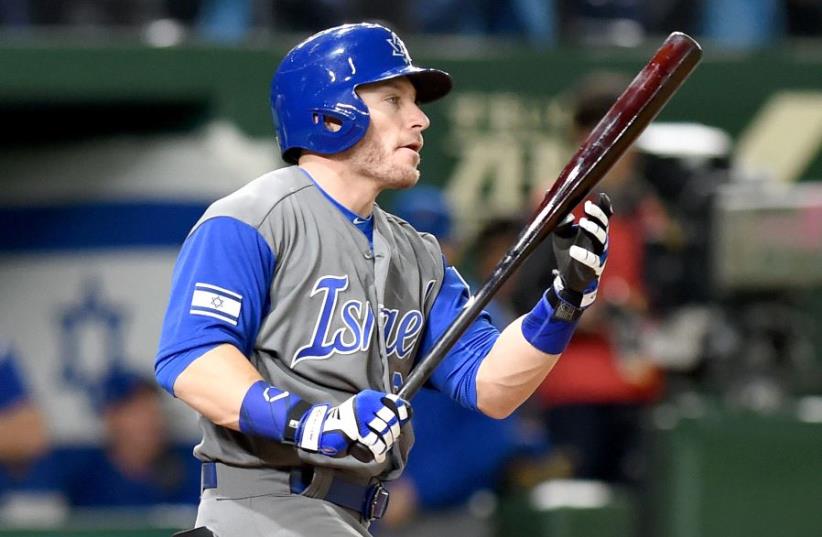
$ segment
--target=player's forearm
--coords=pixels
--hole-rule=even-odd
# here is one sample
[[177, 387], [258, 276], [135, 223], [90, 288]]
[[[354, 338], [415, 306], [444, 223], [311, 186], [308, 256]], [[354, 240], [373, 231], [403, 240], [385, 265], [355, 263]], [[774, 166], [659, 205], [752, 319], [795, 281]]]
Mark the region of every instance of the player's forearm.
[[174, 394], [215, 424], [235, 430], [239, 430], [239, 417], [243, 400], [251, 385], [263, 379], [259, 373], [239, 350], [232, 345], [225, 344], [212, 349], [188, 365], [174, 383]]
[[476, 379], [477, 401], [478, 408], [486, 415], [500, 419], [508, 416], [529, 398], [557, 362], [559, 355], [548, 354], [540, 351], [528, 342], [522, 334], [520, 318], [510, 324], [502, 332], [489, 353], [483, 361], [478, 370]]

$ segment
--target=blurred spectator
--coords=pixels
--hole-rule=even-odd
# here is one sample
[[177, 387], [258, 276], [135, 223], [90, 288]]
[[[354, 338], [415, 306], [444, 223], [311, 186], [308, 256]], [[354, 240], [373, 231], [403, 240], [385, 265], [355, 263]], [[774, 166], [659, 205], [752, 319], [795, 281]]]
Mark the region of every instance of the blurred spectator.
[[0, 4], [0, 26], [19, 29], [37, 26], [149, 31], [155, 23], [165, 23], [156, 31], [178, 31], [182, 37], [188, 28], [204, 39], [223, 44], [242, 42], [255, 30], [274, 32], [311, 32], [349, 21], [380, 20], [395, 29], [428, 34], [499, 36], [524, 40], [537, 47], [551, 46], [563, 41], [580, 45], [638, 46], [648, 35], [662, 35], [678, 30], [708, 38], [722, 46], [742, 49], [767, 46], [786, 36], [819, 36], [822, 32], [822, 4], [817, 0], [591, 0], [430, 0], [384, 2], [373, 0], [281, 0], [274, 2], [250, 0], [4, 0]]
[[88, 0], [87, 0], [28, 0], [32, 23], [40, 25], [51, 26], [63, 25], [79, 27], [121, 27], [138, 26], [144, 24], [162, 13], [159, 1]]
[[24, 476], [29, 462], [43, 453], [48, 448], [48, 437], [46, 427], [42, 416], [30, 397], [17, 365], [12, 349], [0, 341], [0, 496]]
[[0, 26], [16, 28], [21, 28], [27, 26], [29, 22], [29, 5], [28, 0], [3, 0], [0, 4]]
[[786, 2], [782, 0], [703, 0], [703, 35], [721, 45], [728, 48], [743, 49], [769, 46], [784, 35]]
[[648, 35], [666, 35], [674, 30], [683, 31], [692, 35], [697, 35], [700, 14], [698, 10], [694, 9], [694, 2], [678, 0], [656, 0], [652, 1], [644, 0], [642, 11], [642, 23]]
[[390, 2], [371, 0], [280, 0], [270, 4], [271, 16], [276, 29], [285, 32], [313, 32], [348, 22], [373, 21], [381, 21], [396, 31], [408, 30], [407, 20], [408, 2], [402, 0]]
[[392, 203], [393, 213], [411, 224], [417, 231], [432, 234], [437, 238], [448, 263], [452, 265], [458, 263], [460, 254], [452, 234], [452, 221], [451, 210], [445, 197], [439, 188], [427, 185], [417, 185], [412, 189], [402, 191], [395, 195]]
[[[639, 476], [638, 453], [643, 409], [662, 395], [662, 373], [645, 351], [641, 334], [654, 322], [648, 293], [649, 275], [644, 272], [648, 245], [677, 239], [676, 228], [659, 200], [639, 173], [637, 152], [630, 148], [594, 190], [609, 193], [616, 213], [611, 219], [609, 257], [600, 285], [598, 300], [584, 316], [571, 343], [535, 396], [545, 409], [545, 417], [552, 444], [567, 456], [575, 477], [616, 482], [635, 482]], [[620, 75], [603, 73], [590, 76], [573, 90], [571, 139], [574, 146], [580, 144], [611, 106], [628, 82]], [[553, 257], [550, 240], [546, 240], [522, 268], [514, 301], [519, 312], [525, 312], [552, 280]]]
[[822, 33], [822, 3], [818, 0], [786, 0], [787, 9], [786, 18], [787, 30], [790, 35], [805, 37], [819, 37]]
[[645, 35], [642, 17], [644, 5], [640, 0], [575, 0], [564, 2], [562, 13], [564, 25], [564, 36], [571, 42], [584, 45], [614, 45], [627, 47], [636, 46], [640, 44]]
[[421, 0], [413, 3], [411, 16], [417, 30], [426, 33], [476, 35], [476, 36], [489, 35], [522, 36], [534, 45], [549, 45], [555, 43], [557, 36], [557, 25], [555, 9], [555, 0], [507, 0], [501, 1], [479, 0]]
[[[490, 534], [489, 524], [476, 509], [469, 509], [469, 502], [499, 489], [506, 480], [506, 469], [522, 456], [536, 455], [546, 450], [547, 443], [539, 428], [531, 428], [516, 415], [500, 421], [462, 407], [449, 398], [437, 392], [423, 389], [413, 398], [415, 443], [413, 451], [402, 477], [391, 485], [392, 497], [388, 512], [375, 534], [392, 537], [409, 536], [469, 535], [480, 537]], [[419, 231], [435, 234], [451, 260], [458, 250], [452, 242], [450, 211], [441, 190], [420, 184], [412, 190], [401, 192], [394, 197], [393, 212], [408, 221]], [[479, 276], [484, 278], [505, 250], [501, 245], [515, 235], [517, 226], [508, 220], [492, 223], [480, 236], [485, 238], [477, 245]], [[491, 315], [496, 325], [505, 326], [506, 320]], [[507, 314], [508, 308], [496, 307], [497, 315]], [[449, 439], [446, 444], [441, 441], [446, 433]]]
[[[522, 223], [517, 220], [509, 218], [497, 218], [489, 221], [481, 229], [474, 241], [473, 251], [476, 278], [470, 278], [474, 292], [490, 277], [495, 267], [514, 243], [522, 228]], [[505, 327], [517, 317], [512, 302], [512, 294], [516, 287], [516, 271], [498, 290], [485, 309], [490, 315], [496, 327]]]
[[[412, 536], [470, 535], [474, 537], [491, 536], [491, 528], [483, 516], [491, 514], [482, 508], [482, 498], [498, 492], [507, 480], [506, 470], [520, 459], [538, 455], [547, 450], [547, 441], [539, 430], [531, 428], [515, 414], [504, 420], [495, 420], [461, 407], [450, 399], [432, 390], [423, 389], [413, 398], [415, 437], [413, 452], [401, 478], [391, 484], [391, 503], [378, 535], [395, 537]], [[442, 442], [447, 433], [448, 441]], [[472, 507], [471, 502], [481, 503]]]
[[97, 404], [104, 424], [104, 447], [88, 446], [62, 446], [56, 449], [37, 465], [26, 488], [31, 492], [61, 494], [71, 507], [147, 507], [157, 504], [196, 504], [199, 498], [200, 466], [188, 446], [174, 447], [169, 442], [166, 417], [161, 407], [160, 392], [153, 381], [130, 372], [113, 371], [101, 383]]
[[251, 27], [253, 11], [253, 0], [202, 0], [200, 8], [197, 23], [200, 34], [204, 39], [224, 43], [239, 42], [246, 37]]

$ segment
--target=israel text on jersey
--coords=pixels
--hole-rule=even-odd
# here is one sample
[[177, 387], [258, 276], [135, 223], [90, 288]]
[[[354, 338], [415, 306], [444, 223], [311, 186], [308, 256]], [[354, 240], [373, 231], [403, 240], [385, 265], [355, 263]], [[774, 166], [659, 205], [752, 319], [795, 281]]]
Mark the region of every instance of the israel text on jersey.
[[[366, 351], [369, 347], [375, 324], [374, 310], [369, 301], [351, 299], [338, 306], [340, 296], [349, 286], [349, 275], [338, 276], [328, 275], [317, 279], [311, 294], [312, 299], [322, 294], [322, 305], [309, 343], [297, 350], [292, 359], [291, 368], [302, 360], [321, 359], [328, 358], [335, 354], [345, 355]], [[413, 309], [403, 313], [396, 309], [387, 308], [380, 305], [380, 319], [388, 356], [394, 355], [400, 359], [406, 358], [412, 351], [423, 326], [423, 314], [418, 310]], [[331, 330], [333, 325], [342, 325], [337, 330]]]

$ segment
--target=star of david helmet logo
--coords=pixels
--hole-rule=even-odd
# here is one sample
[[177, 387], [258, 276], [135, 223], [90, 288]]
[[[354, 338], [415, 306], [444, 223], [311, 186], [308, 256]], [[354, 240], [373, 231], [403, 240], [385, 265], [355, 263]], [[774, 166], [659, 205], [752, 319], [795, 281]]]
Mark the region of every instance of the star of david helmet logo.
[[215, 307], [215, 308], [219, 308], [223, 305], [224, 301], [220, 296], [214, 295], [211, 301], [211, 305]]
[[399, 38], [397, 34], [392, 33], [390, 39], [386, 39], [392, 49], [392, 55], [402, 57], [407, 64], [411, 64], [411, 59], [407, 49], [403, 41]]

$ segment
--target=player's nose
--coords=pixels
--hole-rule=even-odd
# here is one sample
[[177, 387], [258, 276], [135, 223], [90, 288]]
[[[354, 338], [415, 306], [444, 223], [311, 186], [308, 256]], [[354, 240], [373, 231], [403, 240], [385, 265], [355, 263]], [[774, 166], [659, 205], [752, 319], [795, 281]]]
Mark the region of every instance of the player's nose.
[[430, 120], [426, 114], [422, 110], [416, 103], [411, 107], [411, 120], [412, 128], [419, 128], [422, 132], [430, 126]]

